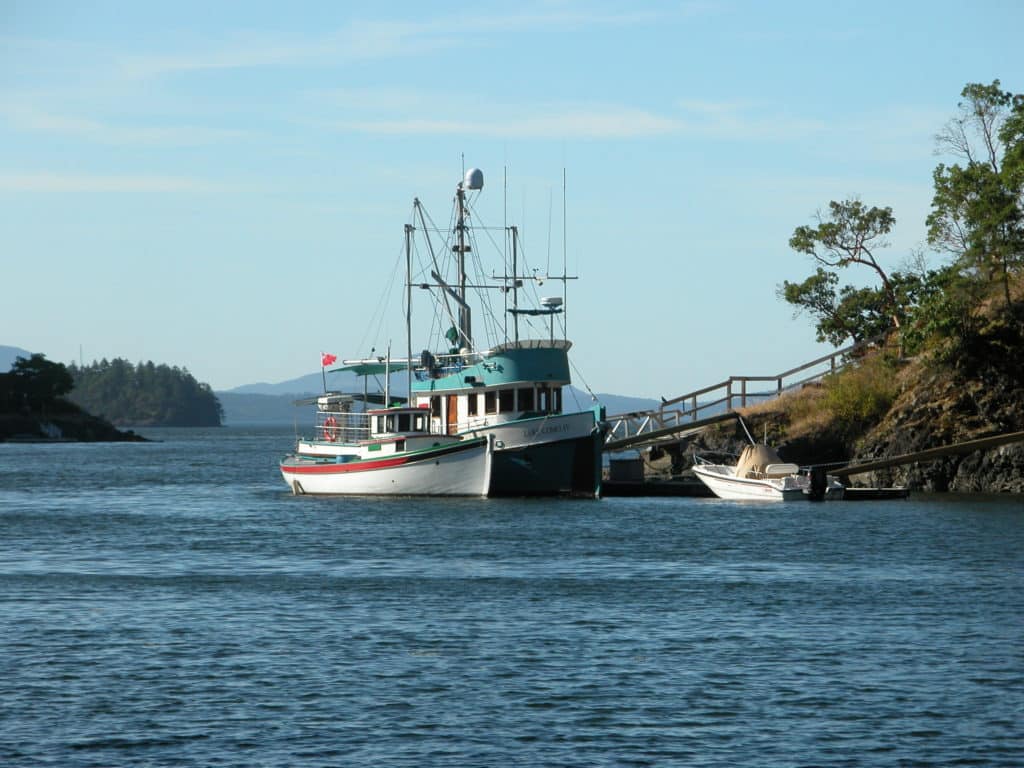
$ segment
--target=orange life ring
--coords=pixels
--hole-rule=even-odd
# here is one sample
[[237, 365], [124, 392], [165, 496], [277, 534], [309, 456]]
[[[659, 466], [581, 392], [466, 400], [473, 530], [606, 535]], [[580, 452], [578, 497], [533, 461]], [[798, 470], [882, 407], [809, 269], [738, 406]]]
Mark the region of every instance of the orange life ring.
[[337, 421], [332, 415], [324, 421], [323, 430], [323, 436], [325, 441], [333, 442], [337, 440]]

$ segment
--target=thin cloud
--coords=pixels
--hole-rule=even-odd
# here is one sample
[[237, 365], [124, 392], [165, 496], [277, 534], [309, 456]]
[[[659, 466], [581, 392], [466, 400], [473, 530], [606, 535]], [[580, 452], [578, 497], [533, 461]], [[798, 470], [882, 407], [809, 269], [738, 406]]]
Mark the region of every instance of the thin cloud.
[[688, 134], [718, 139], [739, 140], [785, 140], [803, 138], [823, 132], [828, 128], [827, 122], [819, 119], [793, 116], [772, 112], [753, 104], [738, 102], [715, 102], [684, 100], [677, 103], [682, 112], [681, 121], [685, 123]]
[[[730, 141], [791, 141], [819, 134], [829, 128], [824, 120], [767, 113], [743, 105], [724, 103], [678, 102], [675, 109], [656, 111], [628, 105], [535, 104], [498, 107], [496, 117], [476, 121], [437, 119], [422, 115], [412, 116], [398, 115], [376, 118], [357, 117], [334, 121], [328, 124], [338, 130], [385, 135], [471, 135], [504, 138], [542, 138], [621, 139], [666, 136], [683, 136]], [[328, 100], [341, 107], [355, 111], [377, 108], [395, 112], [409, 105], [401, 103], [401, 94], [382, 92], [376, 97], [371, 93], [360, 92]], [[432, 100], [421, 92], [417, 96], [419, 105], [432, 104], [437, 113], [445, 113], [443, 99]]]
[[182, 125], [176, 126], [115, 125], [84, 117], [54, 113], [26, 104], [21, 104], [0, 108], [0, 113], [15, 129], [26, 132], [78, 137], [100, 143], [116, 145], [193, 146], [236, 140], [247, 135], [245, 131]]
[[666, 135], [679, 132], [681, 125], [674, 120], [641, 110], [624, 108], [606, 111], [567, 111], [561, 114], [546, 113], [541, 116], [483, 121], [460, 121], [417, 118], [343, 121], [335, 123], [335, 127], [348, 131], [389, 135], [467, 135], [497, 138], [589, 138], [600, 139]]
[[[279, 35], [256, 35], [212, 45], [205, 50], [150, 55], [142, 54], [119, 57], [117, 68], [132, 79], [147, 79], [202, 71], [304, 65], [327, 62], [342, 63], [346, 61], [409, 57], [437, 51], [479, 47], [488, 43], [478, 36], [493, 32], [509, 33], [540, 28], [561, 28], [578, 29], [583, 26], [624, 26], [657, 22], [664, 14], [649, 12], [610, 14], [595, 13], [584, 10], [562, 10], [551, 12], [447, 17], [424, 21], [356, 20], [327, 35], [315, 39], [282, 41]], [[707, 9], [705, 4], [693, 3], [679, 7], [676, 15], [692, 15]]]
[[0, 190], [20, 192], [158, 192], [208, 191], [213, 188], [206, 181], [185, 177], [150, 176], [142, 175], [74, 175], [47, 173], [31, 173], [29, 174], [0, 174]]

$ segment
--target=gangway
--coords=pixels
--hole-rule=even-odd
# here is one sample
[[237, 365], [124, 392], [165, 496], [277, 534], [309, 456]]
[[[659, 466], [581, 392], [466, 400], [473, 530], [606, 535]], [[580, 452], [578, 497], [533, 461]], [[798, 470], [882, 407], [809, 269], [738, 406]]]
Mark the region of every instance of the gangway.
[[[675, 442], [703, 430], [709, 426], [735, 417], [735, 409], [776, 398], [785, 392], [795, 390], [819, 381], [827, 375], [836, 373], [860, 352], [884, 340], [885, 334], [848, 346], [778, 374], [767, 376], [731, 376], [723, 381], [667, 400], [663, 398], [661, 406], [656, 409], [607, 416], [609, 427], [603, 451], [610, 452], [639, 448], [660, 443]], [[765, 383], [770, 385], [768, 389], [755, 389], [750, 386]]]

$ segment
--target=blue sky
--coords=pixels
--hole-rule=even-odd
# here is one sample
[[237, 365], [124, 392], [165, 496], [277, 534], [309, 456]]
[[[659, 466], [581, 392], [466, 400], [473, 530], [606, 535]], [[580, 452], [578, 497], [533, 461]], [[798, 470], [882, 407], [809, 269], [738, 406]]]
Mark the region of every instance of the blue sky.
[[396, 305], [376, 322], [414, 196], [442, 223], [463, 163], [484, 169], [487, 185], [478, 203], [492, 224], [519, 223], [532, 265], [560, 264], [563, 245], [562, 174], [567, 174], [565, 248], [570, 271], [581, 276], [568, 288], [569, 328], [578, 380], [596, 391], [667, 398], [736, 375], [777, 374], [829, 349], [814, 342], [813, 324], [775, 298], [781, 281], [804, 279], [814, 267], [786, 245], [791, 232], [832, 200], [858, 196], [867, 204], [892, 206], [898, 223], [882, 263], [897, 269], [923, 241], [936, 157], [933, 136], [954, 113], [964, 84], [999, 79], [1007, 90], [1024, 92], [1024, 2], [740, 2], [334, 3], [65, 3], [0, 0], [0, 341], [65, 361], [119, 357], [183, 366], [218, 390], [256, 381], [276, 382], [317, 370], [320, 350], [346, 357], [366, 354], [369, 344], [404, 346], [404, 322]]

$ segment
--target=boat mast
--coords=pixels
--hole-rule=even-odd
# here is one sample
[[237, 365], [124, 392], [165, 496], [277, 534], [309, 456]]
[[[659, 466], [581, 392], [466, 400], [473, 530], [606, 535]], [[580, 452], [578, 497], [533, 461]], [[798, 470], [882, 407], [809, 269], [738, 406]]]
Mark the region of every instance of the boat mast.
[[483, 174], [479, 169], [471, 168], [465, 172], [463, 181], [458, 184], [456, 193], [457, 209], [456, 232], [457, 242], [453, 249], [457, 254], [458, 266], [458, 288], [456, 299], [459, 304], [459, 334], [465, 345], [472, 352], [473, 342], [471, 326], [471, 312], [466, 300], [467, 279], [465, 261], [466, 253], [470, 252], [471, 248], [466, 241], [468, 211], [466, 205], [466, 191], [481, 190], [483, 186]]
[[406, 314], [407, 348], [407, 403], [412, 404], [412, 369], [411, 312], [411, 297], [412, 293], [411, 274], [411, 242], [414, 229], [413, 225], [407, 223], [405, 227], [406, 251]]
[[519, 343], [518, 300], [518, 288], [520, 281], [518, 277], [517, 243], [518, 235], [518, 228], [514, 225], [509, 228], [511, 232], [512, 244], [512, 288], [513, 298], [512, 302], [513, 308], [512, 314], [514, 322], [514, 342]]
[[458, 312], [459, 334], [466, 346], [472, 348], [471, 322], [469, 309], [466, 303], [466, 284], [465, 255], [469, 248], [465, 243], [466, 217], [464, 184], [460, 182], [457, 186], [457, 218], [456, 227], [457, 243], [453, 249], [457, 253], [458, 276], [458, 288], [459, 308]]
[[390, 392], [389, 388], [390, 374], [390, 356], [391, 344], [389, 340], [387, 350], [387, 354], [385, 362], [385, 375], [384, 398], [384, 408], [390, 408]]
[[567, 288], [568, 284], [567, 277], [567, 219], [566, 196], [566, 171], [563, 166], [563, 242], [562, 246], [563, 254], [563, 270], [562, 274], [563, 300], [563, 334], [564, 339], [568, 339], [567, 318]]

